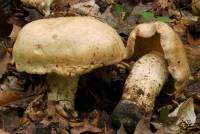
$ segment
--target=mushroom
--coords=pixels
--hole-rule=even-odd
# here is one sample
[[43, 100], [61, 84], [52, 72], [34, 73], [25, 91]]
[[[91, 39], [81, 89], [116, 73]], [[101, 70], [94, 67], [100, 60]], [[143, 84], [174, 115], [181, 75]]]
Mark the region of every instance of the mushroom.
[[48, 100], [58, 101], [62, 106], [71, 111], [74, 111], [74, 101], [78, 83], [79, 77], [81, 75], [89, 72], [97, 68], [107, 65], [113, 64], [118, 62], [125, 58], [127, 49], [124, 45], [120, 37], [114, 29], [108, 25], [95, 19], [92, 17], [61, 17], [59, 18], [53, 18], [45, 19], [34, 21], [24, 26], [20, 32], [18, 36], [14, 45], [13, 52], [13, 57], [16, 64], [16, 69], [21, 72], [26, 72], [32, 74], [47, 74], [47, 81], [50, 91], [48, 94]]
[[46, 16], [50, 15], [50, 10], [51, 4], [55, 1], [53, 0], [21, 0], [22, 3], [27, 7], [35, 8], [40, 12]]
[[122, 98], [118, 104], [115, 108], [112, 114], [114, 125], [116, 121], [117, 123], [121, 122], [124, 126], [127, 131], [133, 131], [134, 127], [138, 121], [144, 115], [148, 115], [152, 112], [156, 98], [159, 94], [164, 84], [167, 81], [169, 73], [172, 77], [174, 82], [175, 93], [177, 97], [180, 95], [187, 83], [190, 75], [190, 71], [185, 52], [183, 45], [177, 34], [166, 24], [162, 22], [157, 22], [153, 23], [146, 23], [138, 25], [131, 33], [128, 39], [128, 46], [131, 50], [131, 46], [133, 45], [132, 49], [128, 55], [132, 59], [137, 60], [133, 66], [124, 86]]

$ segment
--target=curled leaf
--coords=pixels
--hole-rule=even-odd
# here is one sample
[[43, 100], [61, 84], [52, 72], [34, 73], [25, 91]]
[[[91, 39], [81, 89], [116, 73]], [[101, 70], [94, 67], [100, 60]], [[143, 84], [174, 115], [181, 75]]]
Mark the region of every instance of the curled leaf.
[[169, 115], [170, 118], [174, 118], [176, 123], [174, 124], [179, 125], [183, 125], [184, 123], [184, 127], [186, 124], [186, 127], [193, 126], [194, 126], [194, 125], [196, 122], [196, 115], [194, 111], [194, 105], [193, 98], [189, 98], [189, 99], [184, 102], [183, 102], [171, 113]]

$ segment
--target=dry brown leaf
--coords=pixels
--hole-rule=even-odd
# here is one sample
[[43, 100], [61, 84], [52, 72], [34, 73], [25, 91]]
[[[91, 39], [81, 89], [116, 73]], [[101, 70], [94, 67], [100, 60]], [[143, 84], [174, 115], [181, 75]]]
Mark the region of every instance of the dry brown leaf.
[[7, 71], [7, 67], [8, 63], [12, 62], [11, 61], [11, 57], [9, 53], [8, 55], [7, 51], [6, 54], [1, 57], [0, 58], [0, 78], [1, 78], [3, 74]]
[[117, 24], [117, 19], [113, 16], [112, 11], [111, 13], [113, 6], [111, 5], [109, 6], [108, 6], [106, 10], [105, 10], [103, 14], [99, 15], [98, 14], [98, 19], [100, 19], [102, 21], [107, 23], [111, 26], [115, 28], [117, 27], [118, 23]]
[[195, 72], [196, 70], [200, 69], [200, 47], [196, 46], [188, 45], [184, 45], [184, 47], [186, 51], [187, 56], [191, 71], [191, 72]]
[[[7, 71], [7, 66], [10, 62], [11, 63], [12, 58], [11, 57], [11, 56], [8, 52], [8, 51], [12, 51], [5, 47], [4, 45], [5, 41], [1, 41], [3, 42], [0, 42], [0, 78], [1, 78], [3, 74]], [[11, 40], [8, 42], [8, 47], [12, 47], [12, 45], [16, 39], [17, 36], [21, 28], [22, 27], [16, 26], [18, 25], [13, 25], [13, 27], [12, 31], [9, 36]]]
[[[199, 100], [200, 98], [199, 99], [200, 93], [200, 81], [199, 80], [195, 80], [193, 81], [189, 84], [188, 85], [185, 91], [184, 90], [184, 94], [187, 98], [192, 97], [195, 99]], [[199, 76], [193, 76], [198, 78], [196, 79], [199, 79], [200, 78], [200, 74], [199, 74], [200, 72], [196, 72], [198, 73], [193, 75], [197, 75]]]
[[25, 113], [26, 114], [28, 115], [30, 119], [34, 121], [38, 121], [44, 118], [45, 117], [45, 113], [43, 111], [45, 110], [46, 106], [44, 98], [46, 98], [42, 95], [38, 95], [29, 105], [26, 110]]
[[155, 2], [154, 8], [155, 10], [157, 15], [160, 16], [170, 16], [168, 17], [173, 16], [175, 18], [180, 18], [181, 16], [180, 11], [177, 10], [174, 3], [176, 2], [173, 0], [158, 0], [156, 1]]
[[143, 118], [142, 118], [137, 125], [135, 130], [134, 134], [153, 134], [150, 129], [149, 126], [149, 121]]
[[182, 37], [186, 35], [186, 30], [187, 32], [186, 28], [187, 30], [187, 26], [189, 22], [190, 21], [188, 17], [183, 17], [177, 21], [175, 25], [172, 25], [173, 30], [177, 33]]
[[20, 122], [20, 118], [21, 118], [19, 113], [21, 112], [19, 107], [14, 106], [16, 105], [13, 105], [9, 106], [4, 106], [6, 107], [2, 106], [0, 108], [0, 128], [5, 130], [6, 131], [11, 132], [18, 127]]
[[172, 118], [175, 124], [176, 125], [180, 127], [181, 125], [181, 128], [185, 128], [184, 129], [188, 127], [194, 126], [196, 122], [196, 118], [197, 118], [195, 113], [194, 110], [194, 103], [193, 98], [189, 98], [189, 99], [185, 101], [178, 105], [178, 106], [173, 112], [168, 115], [171, 119]]
[[100, 112], [96, 110], [95, 110], [90, 113], [81, 113], [82, 120], [81, 120], [82, 122], [73, 121], [73, 123], [71, 120], [70, 125], [72, 127], [71, 131], [73, 134], [77, 134], [85, 132], [100, 133], [108, 134], [112, 134], [114, 133], [112, 129], [109, 125], [107, 120], [107, 116], [109, 116], [104, 112]]
[[71, 133], [74, 134], [79, 134], [85, 132], [99, 133], [103, 132], [102, 131], [102, 130], [96, 127], [89, 125], [84, 125], [84, 126], [79, 128], [75, 128], [71, 129]]
[[164, 9], [165, 8], [169, 7], [173, 5], [173, 2], [169, 0], [157, 0], [156, 3], [158, 7], [159, 5], [159, 7]]
[[190, 33], [188, 31], [187, 33], [187, 40], [190, 45], [195, 45], [196, 46], [200, 45], [200, 38], [194, 39]]
[[[155, 134], [186, 134], [187, 129], [189, 130], [190, 127], [193, 126], [196, 121], [196, 116], [194, 112], [194, 107], [193, 100], [194, 99], [190, 98], [189, 99], [185, 101], [179, 105], [178, 106], [173, 112], [168, 115], [169, 116], [171, 121], [170, 124], [164, 124], [152, 122], [150, 123], [157, 129], [158, 129]], [[191, 132], [190, 130], [189, 134]]]
[[22, 98], [23, 97], [19, 94], [13, 91], [1, 91], [0, 94], [0, 106], [2, 106], [11, 102], [16, 101]]
[[187, 40], [190, 45], [195, 45], [196, 46], [200, 45], [200, 26], [199, 28], [200, 23], [200, 19], [199, 17], [197, 21], [190, 22], [188, 26], [187, 27]]
[[[68, 0], [68, 3], [71, 5], [77, 4], [78, 3], [87, 1], [89, 0]], [[66, 1], [64, 0], [59, 0], [62, 1]]]
[[9, 36], [13, 42], [16, 40], [18, 34], [21, 29], [21, 27], [17, 25], [13, 24], [13, 28], [12, 31]]
[[117, 134], [127, 134], [123, 126], [123, 125], [122, 123], [118, 131], [117, 130]]
[[89, 0], [85, 1], [82, 2], [78, 3], [77, 3], [73, 5], [71, 5], [70, 11], [75, 11], [80, 14], [83, 15], [85, 15], [96, 16], [99, 12], [100, 7], [95, 3], [95, 0]]
[[11, 134], [2, 129], [0, 129], [0, 134]]

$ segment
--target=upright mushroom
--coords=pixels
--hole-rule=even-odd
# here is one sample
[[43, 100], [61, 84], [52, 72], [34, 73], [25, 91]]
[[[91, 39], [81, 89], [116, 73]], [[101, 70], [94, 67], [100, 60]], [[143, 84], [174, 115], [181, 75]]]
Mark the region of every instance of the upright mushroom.
[[177, 34], [166, 24], [161, 22], [157, 22], [153, 23], [147, 23], [138, 25], [131, 33], [129, 37], [127, 46], [131, 49], [129, 56], [132, 56], [131, 59], [137, 60], [133, 66], [131, 71], [125, 83], [122, 99], [120, 101], [113, 112], [113, 118], [115, 122], [120, 121], [128, 131], [133, 130], [134, 126], [140, 118], [142, 116], [145, 114], [151, 113], [154, 107], [155, 99], [159, 94], [163, 86], [167, 79], [169, 74], [171, 75], [174, 81], [174, 86], [177, 96], [181, 93], [186, 85], [190, 75], [190, 71], [186, 56], [183, 45]]
[[26, 72], [32, 74], [47, 74], [47, 82], [49, 85], [50, 91], [48, 94], [48, 99], [58, 101], [68, 109], [74, 111], [74, 100], [78, 82], [79, 76], [88, 72], [96, 68], [115, 63], [120, 61], [126, 57], [125, 51], [127, 51], [120, 37], [114, 29], [108, 25], [97, 20], [91, 17], [61, 17], [59, 18], [54, 18], [38, 20], [30, 23], [24, 26], [20, 32], [14, 45], [13, 52], [13, 57], [16, 64], [17, 70], [21, 72]]

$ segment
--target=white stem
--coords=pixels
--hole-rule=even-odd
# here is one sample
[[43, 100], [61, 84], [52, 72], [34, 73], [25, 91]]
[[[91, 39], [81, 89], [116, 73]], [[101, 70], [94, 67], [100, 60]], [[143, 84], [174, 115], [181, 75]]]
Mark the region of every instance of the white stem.
[[48, 74], [47, 77], [47, 83], [49, 87], [50, 91], [48, 94], [48, 100], [58, 101], [66, 107], [67, 109], [74, 110], [74, 102], [77, 89], [79, 77], [66, 77], [55, 74]]
[[141, 108], [145, 110], [145, 112], [149, 112], [153, 109], [155, 100], [158, 95], [160, 92], [166, 80], [167, 80], [168, 74], [167, 64], [163, 56], [157, 53], [150, 53], [145, 55], [138, 60], [137, 60], [132, 69], [126, 81], [122, 98], [122, 100], [127, 100], [131, 101]]

